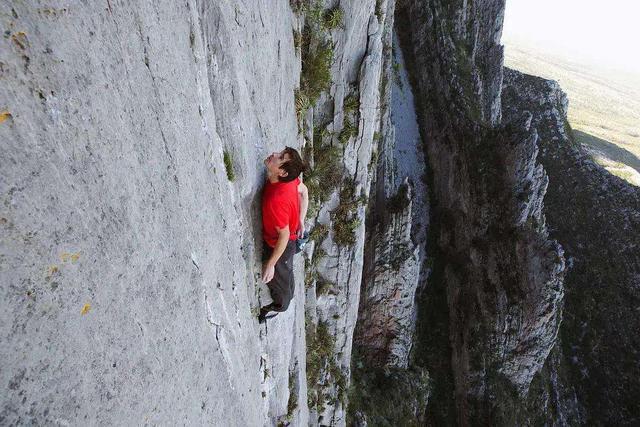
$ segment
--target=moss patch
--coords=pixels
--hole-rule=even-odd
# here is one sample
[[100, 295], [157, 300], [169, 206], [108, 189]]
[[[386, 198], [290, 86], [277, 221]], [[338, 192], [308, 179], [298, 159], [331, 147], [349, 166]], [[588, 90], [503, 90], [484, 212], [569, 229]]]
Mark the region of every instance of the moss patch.
[[233, 165], [233, 160], [230, 154], [227, 150], [223, 150], [223, 160], [228, 180], [233, 182], [235, 178], [235, 175]]

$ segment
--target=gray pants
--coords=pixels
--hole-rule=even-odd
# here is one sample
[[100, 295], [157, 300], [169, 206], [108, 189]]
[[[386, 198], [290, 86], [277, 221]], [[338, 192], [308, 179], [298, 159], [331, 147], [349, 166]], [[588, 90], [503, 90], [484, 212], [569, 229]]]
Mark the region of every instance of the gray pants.
[[[287, 245], [281, 257], [276, 261], [274, 276], [272, 280], [267, 283], [273, 302], [261, 309], [262, 313], [273, 311], [281, 312], [286, 311], [294, 294], [295, 288], [293, 269], [293, 258], [296, 248], [296, 240], [290, 240]], [[263, 262], [267, 261], [274, 250], [265, 243], [263, 243]]]

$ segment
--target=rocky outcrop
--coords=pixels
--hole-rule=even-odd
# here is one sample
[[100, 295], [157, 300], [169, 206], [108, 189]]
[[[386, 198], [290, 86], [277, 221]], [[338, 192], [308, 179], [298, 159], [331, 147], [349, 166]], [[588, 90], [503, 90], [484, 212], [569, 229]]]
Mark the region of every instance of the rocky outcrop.
[[556, 340], [562, 309], [564, 259], [559, 245], [549, 238], [542, 209], [548, 179], [537, 161], [536, 131], [530, 126], [530, 116], [523, 116], [508, 125], [501, 125], [502, 48], [499, 44], [504, 6], [504, 1], [444, 2], [436, 1], [402, 3], [401, 20], [409, 29], [401, 36], [413, 59], [411, 66], [419, 96], [418, 110], [433, 178], [432, 188], [435, 220], [438, 225], [437, 243], [440, 251], [441, 279], [446, 286], [453, 378], [458, 422], [463, 425], [473, 422], [504, 422], [509, 415], [506, 402], [523, 400], [533, 377], [542, 367]]
[[552, 236], [562, 243], [569, 268], [565, 280], [565, 307], [561, 331], [562, 344], [550, 365], [539, 380], [549, 391], [551, 405], [545, 414], [561, 425], [589, 424], [633, 425], [639, 422], [640, 408], [636, 397], [640, 391], [639, 378], [637, 331], [640, 327], [640, 317], [637, 307], [640, 296], [638, 284], [640, 265], [637, 248], [640, 231], [640, 189], [612, 175], [594, 161], [586, 150], [575, 141], [567, 120], [567, 98], [557, 83], [506, 69], [502, 97], [505, 119], [519, 116], [524, 111], [530, 112], [532, 125], [538, 129], [540, 151], [539, 158], [548, 174], [550, 183], [545, 200], [545, 213]]

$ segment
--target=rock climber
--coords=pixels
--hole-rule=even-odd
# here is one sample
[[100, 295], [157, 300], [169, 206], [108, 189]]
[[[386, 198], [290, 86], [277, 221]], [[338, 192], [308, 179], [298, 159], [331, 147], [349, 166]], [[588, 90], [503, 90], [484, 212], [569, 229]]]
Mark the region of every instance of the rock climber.
[[[289, 146], [280, 152], [274, 152], [263, 161], [266, 167], [266, 182], [262, 198], [263, 248], [263, 265], [262, 280], [269, 288], [273, 302], [262, 308], [258, 317], [260, 323], [264, 323], [268, 319], [287, 309], [294, 293], [293, 255], [296, 251], [296, 241], [305, 235], [305, 219], [308, 206], [308, 189], [301, 181], [299, 176], [307, 167], [296, 150]], [[273, 315], [266, 316], [271, 311], [277, 312]]]

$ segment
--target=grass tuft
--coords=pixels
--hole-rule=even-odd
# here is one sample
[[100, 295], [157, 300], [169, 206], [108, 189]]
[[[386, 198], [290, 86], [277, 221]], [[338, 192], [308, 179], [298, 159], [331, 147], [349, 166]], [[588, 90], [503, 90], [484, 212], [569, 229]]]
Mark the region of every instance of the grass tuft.
[[343, 144], [348, 143], [351, 138], [357, 136], [359, 131], [358, 127], [352, 121], [345, 117], [343, 128], [338, 136], [338, 140]]
[[346, 97], [345, 98], [343, 104], [343, 109], [346, 115], [347, 114], [357, 113], [360, 107], [360, 103], [357, 95], [356, 94], [352, 94]]
[[302, 119], [310, 107], [311, 105], [309, 99], [306, 94], [297, 89], [294, 92], [296, 114], [299, 122]]
[[338, 6], [337, 6], [325, 12], [323, 22], [323, 28], [330, 30], [342, 26], [344, 17], [344, 13], [342, 9]]

